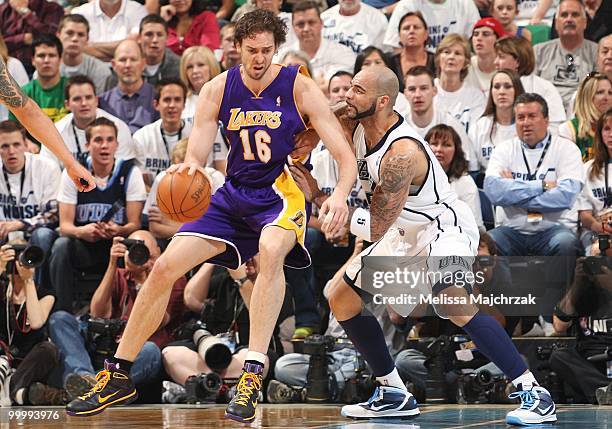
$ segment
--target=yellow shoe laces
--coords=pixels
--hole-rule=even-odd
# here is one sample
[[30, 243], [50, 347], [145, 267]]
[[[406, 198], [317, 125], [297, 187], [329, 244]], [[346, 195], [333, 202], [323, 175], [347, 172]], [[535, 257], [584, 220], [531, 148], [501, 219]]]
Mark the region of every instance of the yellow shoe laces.
[[261, 376], [257, 374], [249, 372], [243, 374], [237, 387], [236, 400], [233, 402], [246, 407], [250, 397], [255, 389], [260, 391], [261, 387]]
[[106, 370], [101, 370], [96, 376], [96, 380], [97, 382], [93, 388], [82, 396], [79, 398], [85, 400], [91, 397], [95, 394], [103, 390], [107, 384], [110, 379], [111, 375], [110, 371]]

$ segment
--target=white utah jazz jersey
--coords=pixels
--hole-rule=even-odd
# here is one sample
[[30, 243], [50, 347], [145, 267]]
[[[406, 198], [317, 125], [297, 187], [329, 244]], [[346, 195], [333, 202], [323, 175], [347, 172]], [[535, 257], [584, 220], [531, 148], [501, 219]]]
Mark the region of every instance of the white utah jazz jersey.
[[[402, 229], [411, 235], [423, 245], [436, 238], [436, 234], [443, 232], [445, 227], [457, 227], [460, 231], [471, 234], [477, 230], [476, 222], [468, 206], [460, 200], [451, 188], [446, 174], [428, 145], [410, 125], [397, 113], [398, 120], [387, 132], [383, 138], [369, 151], [366, 145], [364, 128], [361, 124], [357, 126], [353, 135], [360, 179], [370, 205], [373, 193], [380, 180], [380, 165], [384, 156], [395, 141], [402, 139], [409, 138], [417, 142], [425, 153], [429, 163], [427, 176], [422, 185], [412, 185], [404, 207], [394, 226]], [[478, 239], [476, 234], [476, 244]]]

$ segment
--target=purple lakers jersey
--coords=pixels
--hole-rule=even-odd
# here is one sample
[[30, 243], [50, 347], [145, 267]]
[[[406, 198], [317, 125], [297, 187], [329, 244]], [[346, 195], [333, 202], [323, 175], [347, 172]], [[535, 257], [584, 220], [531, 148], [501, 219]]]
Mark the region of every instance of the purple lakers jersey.
[[281, 174], [287, 162], [287, 157], [295, 147], [294, 139], [297, 134], [306, 129], [304, 122], [296, 105], [294, 97], [294, 84], [299, 70], [298, 66], [282, 67], [275, 79], [257, 95], [243, 84], [239, 66], [235, 66], [228, 71], [223, 99], [220, 107], [219, 118], [223, 125], [224, 133], [230, 147], [227, 161], [227, 172], [228, 180], [256, 188], [272, 185]]

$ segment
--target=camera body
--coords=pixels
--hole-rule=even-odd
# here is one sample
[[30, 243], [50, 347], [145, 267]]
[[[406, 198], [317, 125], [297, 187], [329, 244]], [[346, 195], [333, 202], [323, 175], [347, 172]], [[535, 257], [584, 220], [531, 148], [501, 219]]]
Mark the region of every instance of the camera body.
[[126, 321], [118, 319], [89, 318], [88, 323], [88, 333], [93, 338], [93, 342], [95, 345], [95, 352], [93, 362], [95, 368], [103, 368], [104, 360], [113, 356], [117, 348], [117, 338], [122, 332], [126, 324]]
[[221, 393], [223, 382], [220, 376], [213, 372], [211, 373], [202, 373], [188, 377], [185, 383], [186, 399], [186, 403], [190, 404], [209, 403], [213, 403], [223, 399]]
[[[139, 266], [144, 265], [148, 261], [150, 257], [150, 253], [143, 240], [125, 238], [122, 242], [127, 248], [129, 254], [129, 258], [132, 263]], [[121, 269], [125, 267], [125, 259], [121, 257], [118, 261], [118, 265]]]
[[328, 372], [327, 353], [333, 351], [336, 340], [331, 336], [326, 336], [317, 334], [313, 334], [304, 339], [303, 348], [304, 353], [310, 355], [307, 375], [306, 394], [306, 401], [316, 403], [327, 402], [331, 399], [330, 388], [330, 379], [334, 376]]
[[598, 244], [600, 252], [600, 255], [594, 256], [590, 256], [585, 259], [584, 265], [584, 269], [586, 273], [592, 275], [596, 275], [603, 274], [602, 267], [610, 268], [609, 260], [606, 255], [606, 251], [610, 248], [610, 234], [598, 234]]
[[489, 371], [484, 369], [460, 375], [457, 380], [457, 388], [455, 392], [455, 401], [460, 404], [473, 403], [477, 404], [490, 403], [508, 403], [508, 397], [512, 384], [503, 374], [493, 374]]
[[[30, 268], [30, 269], [39, 267], [43, 264], [45, 257], [44, 250], [38, 246], [26, 244], [14, 244], [10, 246], [15, 251], [15, 260], [19, 261], [23, 267]], [[9, 273], [14, 272], [14, 261], [9, 261], [7, 264], [7, 272]]]

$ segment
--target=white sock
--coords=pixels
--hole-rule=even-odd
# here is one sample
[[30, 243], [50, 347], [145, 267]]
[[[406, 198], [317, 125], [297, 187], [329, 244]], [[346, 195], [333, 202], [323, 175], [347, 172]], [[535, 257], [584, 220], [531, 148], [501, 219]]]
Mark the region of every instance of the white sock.
[[24, 402], [25, 388], [20, 388], [15, 394], [15, 401], [16, 401], [18, 405], [24, 405]]
[[407, 389], [398, 372], [396, 367], [392, 372], [384, 376], [380, 377], [376, 377], [376, 379], [381, 385], [395, 387], [407, 392]]
[[245, 361], [255, 361], [259, 362], [263, 366], [265, 363], [266, 356], [265, 354], [249, 350], [246, 355]]
[[532, 387], [538, 385], [538, 384], [536, 380], [531, 371], [528, 371], [512, 381], [512, 382], [515, 387], [519, 387], [519, 383], [522, 387], [522, 390], [531, 390]]

